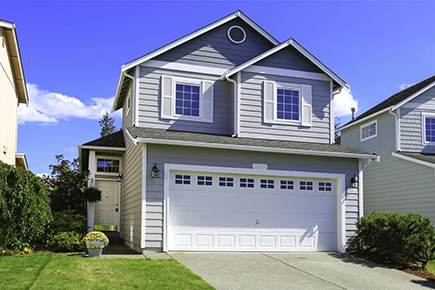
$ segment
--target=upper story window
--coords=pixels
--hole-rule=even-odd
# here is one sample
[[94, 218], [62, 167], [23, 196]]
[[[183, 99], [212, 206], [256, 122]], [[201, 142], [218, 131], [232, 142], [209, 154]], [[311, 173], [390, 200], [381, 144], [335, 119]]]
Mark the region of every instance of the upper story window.
[[375, 120], [373, 121], [363, 125], [360, 127], [361, 141], [364, 141], [373, 138], [377, 136], [377, 120]]
[[435, 114], [433, 114], [423, 113], [423, 143], [426, 144], [431, 143], [435, 143]]
[[119, 173], [120, 169], [120, 161], [115, 159], [97, 159], [97, 172], [110, 173]]
[[176, 115], [180, 115], [189, 116], [199, 117], [200, 107], [200, 94], [199, 96], [200, 89], [200, 85], [190, 85], [178, 83], [176, 85], [176, 102], [175, 109]]
[[161, 96], [160, 117], [163, 119], [169, 119], [213, 123], [213, 105], [214, 85], [214, 81], [166, 76], [161, 76]]
[[286, 120], [290, 120], [299, 121], [299, 108], [300, 98], [299, 100], [300, 90], [291, 89], [277, 88], [277, 119]]
[[299, 84], [277, 83], [273, 81], [264, 81], [263, 86], [263, 122], [267, 124], [275, 124], [273, 123], [294, 125], [308, 127], [312, 127], [312, 87], [309, 85]]

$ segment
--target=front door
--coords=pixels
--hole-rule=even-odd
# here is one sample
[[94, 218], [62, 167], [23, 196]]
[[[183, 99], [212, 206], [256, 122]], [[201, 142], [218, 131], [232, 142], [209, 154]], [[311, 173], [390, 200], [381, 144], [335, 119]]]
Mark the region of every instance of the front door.
[[96, 180], [96, 187], [100, 189], [102, 192], [101, 200], [95, 204], [95, 223], [94, 228], [95, 230], [114, 231], [118, 231], [118, 214], [119, 184], [115, 181], [100, 181]]

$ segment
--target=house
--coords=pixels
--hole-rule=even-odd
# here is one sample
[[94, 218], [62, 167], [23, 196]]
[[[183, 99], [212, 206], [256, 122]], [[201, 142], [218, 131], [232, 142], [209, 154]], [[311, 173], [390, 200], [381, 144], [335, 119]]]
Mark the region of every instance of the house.
[[381, 162], [373, 164], [364, 171], [364, 214], [368, 215], [373, 211], [411, 213], [417, 213], [429, 218], [435, 225], [435, 191], [435, 180], [434, 176], [435, 162], [435, 75], [392, 96], [370, 109], [339, 129], [341, 133], [341, 145], [360, 150], [375, 152], [380, 156]]
[[89, 226], [117, 229], [128, 246], [137, 250], [190, 251], [342, 251], [355, 232], [355, 223], [361, 215], [360, 204], [362, 193], [360, 185], [350, 181], [362, 174], [362, 167], [378, 157], [370, 153], [334, 145], [334, 93], [350, 89], [346, 83], [292, 38], [281, 43], [241, 12], [237, 11], [167, 45], [123, 65], [113, 106], [113, 111], [123, 109], [122, 131], [79, 146], [83, 168], [90, 171], [90, 183], [103, 189], [103, 200], [95, 204], [95, 219]]
[[0, 111], [0, 162], [18, 166], [27, 169], [27, 163], [25, 154], [16, 152], [17, 148], [17, 131], [18, 127], [17, 110], [19, 104], [28, 104], [28, 97], [18, 42], [16, 31], [14, 23], [0, 20]]

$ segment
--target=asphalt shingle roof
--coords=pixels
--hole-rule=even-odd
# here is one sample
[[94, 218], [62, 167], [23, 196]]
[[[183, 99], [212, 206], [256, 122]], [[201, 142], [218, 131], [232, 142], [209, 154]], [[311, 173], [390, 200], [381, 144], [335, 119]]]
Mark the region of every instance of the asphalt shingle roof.
[[124, 148], [125, 146], [123, 131], [121, 130], [119, 131], [114, 133], [107, 136], [96, 139], [83, 144], [85, 146], [94, 146], [111, 147], [115, 147]]
[[303, 142], [285, 141], [249, 138], [234, 138], [230, 136], [216, 135], [200, 133], [173, 131], [158, 129], [135, 127], [128, 127], [126, 128], [133, 138], [145, 138], [166, 141], [173, 141], [171, 140], [201, 143], [246, 146], [261, 147], [275, 149], [284, 149], [308, 151], [353, 154], [373, 156], [373, 154], [337, 145]]
[[404, 155], [402, 156], [413, 158], [422, 161], [430, 163], [435, 164], [435, 154], [428, 154], [412, 152], [406, 152], [400, 151], [395, 153], [402, 155]]
[[349, 122], [345, 125], [343, 127], [354, 122], [364, 118], [384, 109], [389, 108], [387, 107], [393, 106], [399, 103], [412, 95], [435, 81], [435, 76], [431, 76], [433, 77], [428, 78], [414, 85], [395, 94], [390, 97], [377, 105], [368, 110], [357, 117], [353, 120]]

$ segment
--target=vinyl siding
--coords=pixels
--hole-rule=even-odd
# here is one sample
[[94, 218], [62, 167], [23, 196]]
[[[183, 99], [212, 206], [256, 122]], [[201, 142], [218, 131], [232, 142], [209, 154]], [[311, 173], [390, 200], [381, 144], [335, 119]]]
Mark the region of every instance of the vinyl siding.
[[[423, 145], [423, 134], [422, 113], [435, 113], [435, 88], [432, 88], [417, 97], [409, 103], [400, 108], [401, 146], [401, 150], [414, 152], [435, 153], [435, 146], [427, 144]], [[418, 106], [415, 108], [409, 108], [408, 105]], [[426, 107], [431, 105], [432, 109]], [[423, 108], [419, 106], [425, 106]]]
[[[322, 172], [346, 174], [346, 188], [350, 186], [349, 181], [351, 176], [358, 173], [358, 161], [355, 159], [322, 157], [265, 153], [230, 150], [221, 150], [217, 149], [159, 145], [147, 144], [147, 182], [146, 247], [152, 248], [161, 248], [163, 239], [162, 235], [163, 231], [163, 207], [164, 179], [162, 174], [158, 178], [154, 179], [150, 177], [150, 170], [155, 162], [162, 173], [166, 163], [243, 168], [252, 168], [252, 163], [267, 163], [270, 170], [283, 170], [315, 172]], [[355, 227], [355, 223], [358, 218], [358, 192], [354, 189], [350, 189], [347, 195], [346, 202], [346, 235], [348, 239], [354, 235]]]
[[277, 68], [294, 70], [314, 72], [319, 73], [324, 73], [320, 69], [311, 62], [294, 48], [292, 47], [288, 47], [262, 60], [254, 65], [261, 66], [272, 67]]
[[141, 211], [142, 189], [142, 151], [143, 147], [142, 144], [134, 145], [129, 136], [124, 132], [124, 136], [126, 147], [123, 162], [123, 178], [121, 190], [121, 207], [120, 211], [121, 215], [121, 237], [128, 242], [132, 243], [140, 247], [141, 231]]
[[[259, 34], [243, 21], [235, 19], [189, 41], [171, 50], [156, 57], [156, 60], [179, 63], [198, 65], [221, 68], [229, 69], [246, 61], [260, 54], [275, 46]], [[247, 36], [245, 41], [240, 44], [236, 44], [230, 41], [227, 36], [227, 29], [234, 25], [240, 25], [246, 32]]]
[[[231, 135], [233, 131], [232, 118], [232, 84], [226, 81], [220, 81], [217, 77], [185, 72], [147, 67], [141, 65], [140, 70], [139, 93], [139, 126], [144, 127], [181, 131], [199, 132], [226, 135]], [[160, 118], [160, 84], [162, 75], [190, 78], [201, 80], [210, 80], [215, 81], [214, 86], [214, 104], [213, 123], [208, 123], [191, 121], [169, 120]]]
[[122, 111], [123, 116], [122, 121], [123, 119], [123, 127], [132, 126], [133, 124], [133, 114], [134, 110], [133, 107], [134, 99], [134, 95], [132, 92], [132, 88], [131, 85], [128, 94], [126, 95], [131, 97], [129, 98], [132, 98], [131, 105], [130, 109], [127, 109], [127, 106], [128, 96], [125, 100], [123, 106], [123, 113]]
[[[240, 137], [268, 139], [274, 139], [290, 141], [296, 141], [320, 143], [330, 143], [330, 82], [326, 81], [302, 79], [281, 76], [263, 75], [245, 72], [242, 72], [241, 97]], [[296, 125], [284, 124], [263, 124], [263, 81], [268, 80], [285, 83], [307, 84], [312, 86], [312, 127], [304, 127]]]
[[435, 206], [435, 193], [432, 191], [435, 186], [434, 171], [430, 168], [397, 158], [390, 154], [395, 151], [395, 118], [387, 112], [370, 120], [378, 119], [378, 136], [369, 140], [360, 142], [360, 126], [356, 125], [343, 131], [341, 139], [343, 146], [354, 148], [369, 152], [375, 152], [382, 158], [380, 163], [374, 162], [364, 170], [364, 182], [363, 187], [364, 193], [364, 215], [368, 215], [373, 211], [390, 212], [411, 213], [409, 212], [417, 213], [429, 218], [435, 225], [435, 213], [433, 209]]

